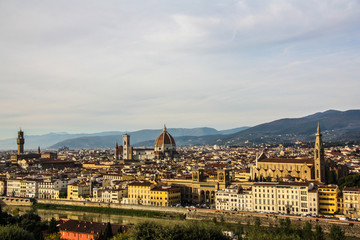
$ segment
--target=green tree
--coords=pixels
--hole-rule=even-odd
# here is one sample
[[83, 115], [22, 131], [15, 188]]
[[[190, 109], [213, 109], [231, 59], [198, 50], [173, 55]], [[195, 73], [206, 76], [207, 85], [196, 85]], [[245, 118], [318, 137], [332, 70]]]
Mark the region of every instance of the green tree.
[[47, 229], [48, 228], [46, 224], [42, 222], [41, 221], [41, 217], [33, 212], [33, 211], [27, 213], [17, 217], [17, 222], [19, 226], [27, 231], [32, 232], [34, 236], [37, 240], [42, 240], [43, 238], [43, 236], [42, 231]]
[[242, 222], [238, 222], [238, 223], [235, 228], [235, 232], [234, 230], [235, 235], [237, 235], [239, 240], [242, 239], [242, 234], [244, 234], [244, 228], [242, 224], [240, 223]]
[[338, 225], [332, 224], [330, 231], [330, 238], [333, 240], [343, 240], [345, 239], [345, 235], [344, 233]]
[[49, 229], [48, 227], [47, 233], [50, 234], [59, 232], [59, 230], [57, 226], [57, 224], [55, 218], [52, 217], [49, 223]]
[[108, 222], [105, 229], [104, 234], [104, 239], [106, 240], [113, 237], [112, 228], [110, 222]]
[[324, 234], [324, 233], [321, 226], [317, 224], [315, 227], [315, 232], [314, 236], [315, 240], [323, 240], [325, 239]]
[[61, 238], [61, 234], [59, 233], [52, 233], [48, 235], [43, 239], [46, 240], [63, 240], [63, 238]]
[[304, 226], [302, 230], [302, 236], [304, 240], [312, 240], [314, 237], [314, 235], [312, 231], [312, 227], [310, 223], [307, 221]]
[[110, 240], [130, 240], [131, 238], [129, 234], [130, 233], [119, 233]]
[[3, 240], [35, 240], [35, 239], [31, 233], [18, 226], [14, 225], [7, 225], [5, 226], [0, 226], [0, 239]]

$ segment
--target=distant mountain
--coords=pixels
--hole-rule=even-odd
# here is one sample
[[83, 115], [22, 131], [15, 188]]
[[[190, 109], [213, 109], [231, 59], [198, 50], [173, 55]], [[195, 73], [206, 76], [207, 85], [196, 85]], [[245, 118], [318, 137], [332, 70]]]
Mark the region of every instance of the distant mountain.
[[[49, 148], [53, 149], [57, 149], [61, 147], [66, 146], [73, 149], [92, 148], [113, 148], [117, 140], [121, 146], [122, 142], [122, 138], [121, 134], [118, 135], [105, 136], [97, 137], [92, 137], [94, 136], [68, 139], [59, 142], [49, 147]], [[170, 134], [176, 139], [184, 136], [197, 138], [196, 137], [202, 138], [202, 136], [207, 136], [211, 135], [222, 134], [228, 132], [234, 133], [248, 128], [249, 127], [243, 127], [227, 130], [219, 131], [213, 128], [203, 127], [199, 128], [173, 128], [167, 129]], [[158, 129], [152, 130], [147, 129], [127, 133], [131, 136], [130, 140], [130, 144], [134, 146], [153, 146], [156, 138], [161, 133], [162, 129]]]
[[220, 134], [225, 135], [231, 134], [235, 133], [240, 132], [249, 128], [251, 127], [245, 126], [243, 127], [235, 128], [227, 130], [223, 130], [219, 131]]
[[220, 137], [214, 141], [209, 141], [209, 144], [244, 144], [245, 142], [254, 143], [281, 143], [301, 141], [314, 141], [318, 122], [319, 123], [323, 136], [323, 140], [328, 142], [343, 141], [349, 141], [353, 140], [360, 141], [360, 110], [353, 110], [343, 111], [330, 110], [320, 113], [315, 113], [315, 114], [300, 118], [290, 118], [282, 119], [258, 125], [237, 133]]
[[[26, 131], [24, 134], [25, 134], [25, 150], [32, 149], [37, 149], [39, 145], [43, 150], [44, 147], [44, 149], [58, 142], [63, 140], [76, 138], [88, 136], [104, 136], [117, 135], [121, 135], [124, 133], [117, 131], [107, 131], [109, 132], [104, 132], [89, 134], [84, 133], [82, 134], [57, 133], [50, 133], [43, 135], [26, 135]], [[8, 139], [0, 140], [0, 150], [12, 150], [17, 149], [17, 147], [16, 138], [12, 138]]]
[[[320, 112], [300, 118], [288, 118], [277, 120], [252, 127], [244, 127], [218, 131], [213, 128], [204, 127], [200, 128], [172, 128], [168, 130], [175, 139], [177, 146], [216, 145], [237, 145], [267, 143], [293, 143], [297, 141], [314, 141], [317, 124], [320, 124], [324, 142], [334, 142], [339, 141], [343, 142], [353, 140], [360, 141], [360, 110], [351, 110], [345, 111], [329, 110], [324, 112]], [[102, 132], [104, 133], [86, 134], [52, 133], [39, 136], [25, 136], [25, 149], [36, 149], [38, 145], [44, 148], [57, 149], [64, 146], [67, 146], [73, 149], [90, 148], [113, 148], [117, 140], [121, 146], [123, 132]], [[139, 146], [152, 147], [157, 136], [161, 133], [162, 129], [147, 129], [128, 133], [131, 137], [131, 146]], [[0, 140], [0, 150], [9, 149], [16, 149], [16, 139], [9, 139], [5, 140]]]

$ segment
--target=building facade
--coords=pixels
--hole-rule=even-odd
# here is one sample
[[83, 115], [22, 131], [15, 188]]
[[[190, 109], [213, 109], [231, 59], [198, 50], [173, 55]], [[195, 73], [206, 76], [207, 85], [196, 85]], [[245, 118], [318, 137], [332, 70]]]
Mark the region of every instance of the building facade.
[[320, 127], [318, 124], [314, 149], [314, 159], [293, 158], [289, 159], [281, 158], [268, 158], [264, 152], [258, 157], [256, 159], [256, 164], [251, 169], [252, 180], [258, 181], [264, 179], [271, 181], [317, 181], [321, 183], [333, 182], [342, 177], [348, 175], [348, 167], [344, 164], [338, 164], [335, 162], [324, 157], [324, 151], [322, 139], [322, 135], [320, 131]]
[[343, 190], [343, 198], [344, 208], [343, 212], [346, 217], [353, 218], [360, 218], [360, 189], [357, 187], [345, 187]]

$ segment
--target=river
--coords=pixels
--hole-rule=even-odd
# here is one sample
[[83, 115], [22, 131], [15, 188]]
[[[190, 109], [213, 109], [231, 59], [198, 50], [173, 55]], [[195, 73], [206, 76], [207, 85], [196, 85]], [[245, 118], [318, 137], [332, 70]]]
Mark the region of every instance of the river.
[[[58, 210], [46, 209], [37, 209], [35, 212], [40, 216], [43, 221], [50, 220], [53, 216], [57, 220], [61, 218], [98, 222], [107, 222], [119, 224], [134, 224], [145, 221], [154, 221], [159, 223], [170, 222], [173, 224], [183, 222], [183, 221], [176, 219], [169, 219], [151, 218], [131, 216], [113, 214], [93, 213], [89, 212], [71, 211]], [[31, 207], [19, 206], [2, 206], [2, 210], [14, 215], [15, 212], [19, 212], [19, 214], [23, 214], [32, 209]]]

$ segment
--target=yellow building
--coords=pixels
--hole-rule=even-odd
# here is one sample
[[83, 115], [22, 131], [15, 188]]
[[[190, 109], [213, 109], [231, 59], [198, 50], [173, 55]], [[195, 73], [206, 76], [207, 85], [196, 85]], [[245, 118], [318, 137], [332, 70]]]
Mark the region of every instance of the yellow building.
[[84, 163], [86, 164], [82, 164], [82, 167], [86, 169], [110, 169], [111, 167], [111, 165], [100, 164], [90, 163]]
[[72, 200], [81, 200], [83, 195], [89, 195], [90, 193], [90, 186], [88, 185], [84, 182], [74, 182], [76, 183], [68, 184], [67, 189], [67, 199]]
[[6, 183], [5, 179], [0, 179], [0, 195], [5, 195], [6, 191]]
[[26, 197], [26, 180], [21, 180], [20, 185], [20, 197]]
[[360, 189], [357, 187], [345, 187], [343, 190], [343, 196], [344, 208], [343, 212], [346, 217], [355, 218], [360, 218]]
[[155, 187], [157, 188], [153, 188], [150, 192], [151, 205], [154, 206], [175, 206], [175, 205], [180, 203], [181, 201], [181, 193], [180, 188], [170, 187]]
[[154, 189], [154, 184], [153, 184], [149, 182], [133, 182], [135, 183], [130, 183], [128, 186], [128, 196], [129, 204], [142, 205], [151, 205], [150, 199], [151, 195], [150, 191], [153, 187]]
[[321, 185], [318, 187], [319, 203], [319, 212], [322, 214], [333, 214], [337, 212], [338, 212], [339, 208], [338, 207], [338, 196], [340, 192], [338, 186], [336, 185]]
[[248, 182], [251, 177], [251, 173], [250, 168], [246, 169], [240, 169], [235, 171], [235, 181], [246, 182]]

